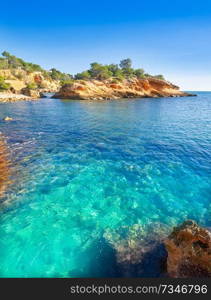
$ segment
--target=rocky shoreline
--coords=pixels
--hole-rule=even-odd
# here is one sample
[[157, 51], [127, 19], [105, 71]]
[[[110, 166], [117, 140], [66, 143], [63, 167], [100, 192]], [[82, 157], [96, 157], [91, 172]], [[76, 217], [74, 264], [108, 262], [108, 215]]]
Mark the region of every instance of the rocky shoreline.
[[60, 90], [52, 97], [55, 98], [62, 99], [83, 100], [105, 100], [127, 98], [144, 98], [148, 97], [152, 98], [167, 97], [176, 97], [197, 96], [192, 94], [191, 94], [180, 91], [178, 87], [166, 81], [154, 78], [141, 79], [135, 78], [130, 79], [126, 79], [122, 81], [116, 81], [112, 78], [108, 80], [75, 80], [73, 83], [62, 86]]
[[105, 100], [131, 98], [149, 98], [172, 97], [180, 97], [195, 96], [197, 95], [180, 91], [178, 87], [166, 81], [158, 79], [152, 78], [144, 79], [132, 78], [134, 79], [120, 81], [116, 83], [113, 79], [105, 80], [75, 80], [71, 83], [63, 85], [60, 90], [34, 89], [26, 88], [28, 87], [23, 88], [19, 91], [14, 90], [7, 92], [0, 92], [0, 102], [7, 102], [26, 101], [37, 100], [41, 98], [45, 97], [44, 92], [52, 92], [56, 93], [51, 98], [60, 99], [83, 100]]
[[26, 88], [25, 88], [18, 92], [0, 92], [0, 103], [3, 102], [10, 102], [25, 101], [29, 101], [38, 100], [41, 98], [46, 98], [45, 93], [48, 93], [55, 92], [55, 91], [40, 89], [34, 90]]
[[112, 231], [108, 230], [103, 236], [107, 242], [115, 252], [115, 256], [113, 269], [117, 270], [114, 276], [123, 277], [163, 277], [184, 278], [211, 277], [211, 232], [207, 229], [200, 227], [197, 223], [192, 220], [187, 220], [180, 225], [172, 229], [159, 223], [152, 223], [147, 230], [140, 225], [126, 226], [117, 230]]
[[19, 94], [7, 93], [0, 93], [0, 102], [9, 102], [26, 101], [35, 100], [38, 98], [32, 98], [34, 97], [27, 96], [23, 94]]

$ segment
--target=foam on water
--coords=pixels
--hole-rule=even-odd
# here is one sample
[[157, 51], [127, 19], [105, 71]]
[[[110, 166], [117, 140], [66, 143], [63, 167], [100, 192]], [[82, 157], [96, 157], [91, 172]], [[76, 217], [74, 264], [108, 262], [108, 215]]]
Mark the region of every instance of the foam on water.
[[[0, 103], [0, 120], [7, 114], [15, 120], [9, 123], [1, 122], [1, 129], [10, 149], [13, 168], [12, 177], [13, 183], [8, 189], [1, 202], [0, 251], [0, 277], [56, 277], [105, 276], [105, 265], [109, 263], [109, 250], [102, 236], [107, 230], [138, 224], [147, 229], [147, 224], [159, 222], [171, 227], [188, 218], [193, 218], [202, 225], [210, 226], [210, 212], [211, 178], [210, 174], [211, 144], [211, 93], [199, 93], [197, 97], [107, 101], [98, 102], [43, 99], [38, 102]], [[102, 258], [99, 253], [104, 253]]]

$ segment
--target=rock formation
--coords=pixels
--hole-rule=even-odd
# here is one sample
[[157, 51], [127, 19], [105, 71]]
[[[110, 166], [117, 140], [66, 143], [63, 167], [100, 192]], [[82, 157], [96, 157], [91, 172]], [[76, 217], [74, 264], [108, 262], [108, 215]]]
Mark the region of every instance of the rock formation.
[[137, 224], [130, 226], [125, 226], [112, 230], [107, 230], [104, 235], [105, 240], [115, 251], [118, 275], [121, 277], [172, 277], [178, 278], [205, 277], [211, 277], [211, 233], [206, 229], [199, 227], [194, 221], [188, 220], [181, 225], [173, 229], [172, 233], [169, 235], [171, 231], [170, 227], [159, 223], [152, 223], [146, 226], [141, 226]]
[[21, 101], [25, 100], [24, 101], [36, 100], [39, 98], [35, 97], [36, 98], [28, 96], [22, 94], [18, 94], [9, 92], [3, 93], [5, 92], [1, 93], [0, 94], [0, 102], [12, 102]]
[[6, 143], [2, 135], [0, 135], [0, 196], [1, 198], [4, 194], [8, 185], [10, 182], [10, 161], [8, 157], [8, 149], [6, 145]]
[[170, 277], [179, 277], [183, 278], [188, 277], [211, 277], [211, 233], [207, 230], [198, 226], [194, 221], [188, 220], [183, 223], [182, 225], [175, 228], [169, 237], [165, 242], [165, 244], [168, 254], [167, 263], [167, 267], [168, 273]]
[[164, 240], [168, 234], [169, 230], [168, 227], [163, 225], [159, 223], [153, 223], [146, 226], [142, 226], [138, 224], [135, 224], [131, 226], [124, 226], [119, 228], [115, 230], [107, 230], [104, 235], [105, 240], [109, 243], [116, 253], [116, 259], [118, 267], [118, 272], [121, 277], [157, 277], [164, 276], [166, 272], [166, 263], [167, 253], [163, 243]]
[[43, 72], [32, 72], [30, 73], [24, 70], [20, 69], [12, 69], [14, 70], [8, 69], [0, 69], [0, 76], [4, 77], [5, 78], [5, 82], [10, 84], [11, 87], [15, 92], [20, 93], [20, 91], [24, 88], [26, 88], [28, 84], [33, 83], [37, 84], [38, 86], [42, 86], [42, 88], [47, 90], [51, 92], [57, 92], [60, 87], [60, 83], [58, 80], [54, 80], [50, 78], [45, 78], [42, 73]]
[[40, 98], [40, 91], [36, 89], [31, 89], [27, 87], [25, 89], [24, 87], [21, 91], [21, 94], [28, 96], [32, 98]]
[[12, 121], [14, 119], [12, 117], [6, 116], [6, 117], [2, 119], [5, 121]]
[[97, 80], [75, 80], [73, 83], [64, 85], [53, 97], [54, 98], [72, 99], [91, 100], [95, 100], [127, 98], [155, 97], [174, 97], [189, 96], [193, 96], [193, 95], [180, 91], [178, 87], [166, 81], [154, 78], [140, 79], [137, 78], [129, 79], [117, 82], [111, 79], [101, 81]]

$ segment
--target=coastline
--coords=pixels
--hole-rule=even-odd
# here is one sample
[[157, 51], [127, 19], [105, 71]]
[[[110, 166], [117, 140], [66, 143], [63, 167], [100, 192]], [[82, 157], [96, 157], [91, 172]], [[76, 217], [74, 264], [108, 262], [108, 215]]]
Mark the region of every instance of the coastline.
[[76, 80], [70, 84], [64, 84], [61, 88], [52, 98], [60, 99], [83, 100], [110, 100], [132, 98], [150, 98], [173, 97], [178, 97], [197, 96], [195, 95], [180, 91], [179, 87], [178, 87], [167, 81], [153, 78], [143, 79], [134, 78], [132, 79], [126, 79], [122, 81], [116, 82], [115, 83], [113, 78], [106, 80]]
[[9, 92], [0, 92], [0, 103], [10, 102], [38, 100], [41, 98], [47, 97], [42, 93], [48, 92], [52, 92], [55, 94], [50, 98], [60, 99], [83, 100], [109, 100], [145, 98], [154, 98], [177, 97], [183, 97], [198, 96], [188, 92], [180, 91], [179, 87], [176, 86], [169, 82], [162, 80], [153, 78], [143, 79], [133, 78], [133, 79], [121, 81], [114, 84], [114, 79], [104, 80], [74, 80], [72, 83], [64, 84], [58, 91], [46, 89], [32, 89], [26, 88], [21, 91], [15, 93]]
[[0, 103], [13, 102], [21, 101], [25, 101], [38, 100], [38, 98], [36, 98], [28, 96], [21, 94], [5, 93], [0, 93]]

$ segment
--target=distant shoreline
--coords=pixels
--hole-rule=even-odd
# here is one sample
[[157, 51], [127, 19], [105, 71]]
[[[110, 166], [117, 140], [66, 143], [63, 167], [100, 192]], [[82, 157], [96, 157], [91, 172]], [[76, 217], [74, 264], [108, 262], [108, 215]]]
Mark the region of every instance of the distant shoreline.
[[10, 102], [24, 101], [37, 100], [37, 99], [21, 94], [4, 93], [0, 93], [0, 103], [3, 102], [3, 103]]

